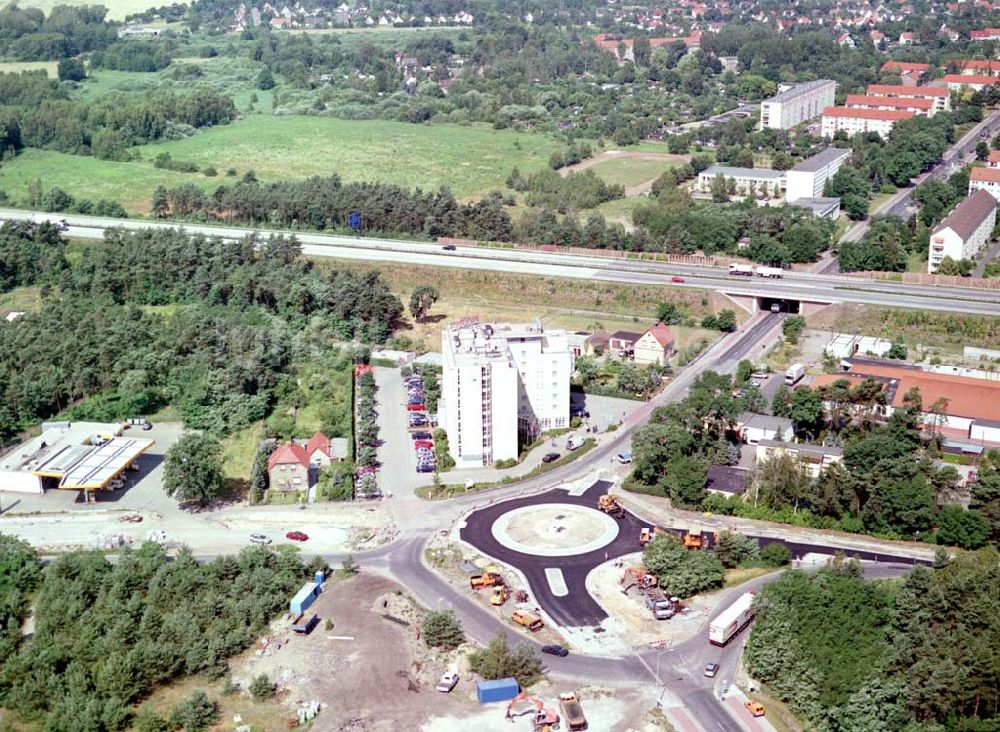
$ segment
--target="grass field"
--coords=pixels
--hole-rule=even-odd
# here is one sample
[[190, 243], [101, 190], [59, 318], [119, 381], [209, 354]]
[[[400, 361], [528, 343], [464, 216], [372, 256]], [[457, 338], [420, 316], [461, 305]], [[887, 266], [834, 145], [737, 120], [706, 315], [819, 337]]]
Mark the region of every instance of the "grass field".
[[[99, 3], [91, 3], [103, 5], [108, 11], [108, 18], [116, 20], [122, 20], [128, 15], [141, 12], [158, 4], [150, 0], [103, 0]], [[22, 8], [39, 8], [47, 14], [55, 5], [66, 5], [85, 4], [81, 2], [67, 2], [63, 0], [18, 0], [17, 5]]]
[[[78, 198], [119, 200], [130, 212], [147, 213], [151, 194], [159, 184], [171, 187], [190, 182], [209, 191], [228, 180], [223, 174], [229, 167], [242, 174], [252, 169], [261, 180], [293, 179], [338, 173], [347, 181], [374, 180], [433, 190], [446, 185], [458, 196], [469, 196], [501, 184], [514, 165], [527, 172], [543, 167], [558, 143], [547, 136], [452, 125], [417, 125], [379, 121], [354, 121], [307, 117], [273, 117], [260, 115], [208, 130], [189, 139], [137, 148], [144, 161], [123, 163], [32, 149], [0, 166], [0, 187], [16, 202], [26, 200], [28, 183], [40, 179], [45, 190], [56, 185]], [[220, 172], [219, 178], [155, 169], [149, 161], [164, 150], [176, 160], [193, 161], [200, 167], [212, 165]]]
[[20, 73], [25, 71], [38, 70], [45, 70], [50, 78], [56, 78], [58, 62], [53, 61], [40, 61], [36, 62], [6, 62], [0, 63], [0, 73]]
[[305, 116], [276, 117], [256, 114], [229, 125], [213, 128], [188, 139], [140, 147], [141, 156], [151, 159], [160, 152], [169, 152], [175, 160], [193, 160], [200, 165], [213, 165], [221, 171], [231, 167], [242, 173], [252, 168], [262, 179], [295, 178], [338, 173], [346, 180], [378, 180], [432, 190], [444, 185], [460, 196], [479, 193], [491, 187], [501, 185], [513, 166], [527, 173], [544, 167], [558, 144], [549, 136], [494, 130], [486, 126], [420, 125], [378, 120], [355, 121]]
[[655, 179], [666, 170], [677, 165], [671, 161], [622, 158], [623, 159], [610, 159], [593, 166], [589, 169], [610, 184], [620, 184], [626, 187], [631, 187]]

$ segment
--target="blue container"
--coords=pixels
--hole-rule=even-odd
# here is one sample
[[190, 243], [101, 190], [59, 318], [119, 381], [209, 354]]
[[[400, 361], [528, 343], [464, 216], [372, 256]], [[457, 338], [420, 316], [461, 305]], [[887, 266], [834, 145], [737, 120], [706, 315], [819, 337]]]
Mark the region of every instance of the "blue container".
[[502, 679], [489, 681], [482, 681], [477, 682], [477, 695], [479, 703], [485, 703], [506, 701], [512, 699], [517, 696], [520, 690], [518, 682], [512, 677]]
[[325, 578], [323, 570], [318, 570], [315, 574], [314, 579], [314, 583], [319, 586], [323, 585]]
[[305, 610], [309, 608], [321, 591], [321, 586], [313, 582], [305, 584], [300, 590], [292, 599], [290, 603], [290, 611], [295, 618], [301, 615]]

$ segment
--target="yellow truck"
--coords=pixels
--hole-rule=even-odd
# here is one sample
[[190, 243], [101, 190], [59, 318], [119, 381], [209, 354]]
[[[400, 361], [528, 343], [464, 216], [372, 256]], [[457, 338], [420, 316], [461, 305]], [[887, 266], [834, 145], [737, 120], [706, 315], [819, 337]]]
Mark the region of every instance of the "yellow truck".
[[543, 621], [537, 616], [524, 610], [515, 610], [511, 617], [514, 622], [533, 631], [539, 630], [544, 626]]
[[589, 727], [583, 711], [582, 707], [574, 692], [560, 694], [560, 710], [562, 715], [562, 719], [565, 724], [567, 729], [571, 731], [585, 730]]

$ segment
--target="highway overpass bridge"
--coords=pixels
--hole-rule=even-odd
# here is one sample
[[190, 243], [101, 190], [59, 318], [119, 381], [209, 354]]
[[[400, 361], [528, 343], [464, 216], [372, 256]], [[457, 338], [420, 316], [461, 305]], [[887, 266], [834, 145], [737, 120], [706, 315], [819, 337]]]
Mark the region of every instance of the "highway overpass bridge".
[[[468, 269], [609, 282], [707, 289], [723, 293], [750, 313], [768, 309], [776, 302], [782, 312], [812, 312], [831, 303], [850, 302], [872, 305], [994, 316], [1000, 316], [1000, 295], [997, 291], [942, 285], [921, 285], [889, 281], [873, 281], [839, 274], [787, 272], [779, 279], [733, 276], [722, 268], [655, 262], [603, 256], [532, 251], [499, 248], [458, 246], [455, 250], [444, 250], [439, 244], [374, 238], [360, 238], [299, 231], [263, 231], [251, 228], [66, 215], [69, 237], [101, 239], [107, 229], [183, 228], [187, 233], [238, 239], [250, 235], [286, 234], [296, 236], [306, 256]], [[24, 220], [44, 213], [0, 208], [0, 219]]]

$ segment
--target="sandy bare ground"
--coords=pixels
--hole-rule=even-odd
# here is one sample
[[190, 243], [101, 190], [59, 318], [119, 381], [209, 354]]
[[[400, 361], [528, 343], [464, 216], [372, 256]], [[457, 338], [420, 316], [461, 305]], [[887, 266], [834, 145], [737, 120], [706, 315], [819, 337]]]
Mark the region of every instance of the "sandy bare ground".
[[642, 152], [609, 150], [575, 164], [559, 169], [560, 175], [565, 177], [571, 172], [580, 172], [609, 160], [616, 159], [630, 159], [646, 161], [664, 161], [685, 163], [691, 161], [691, 156], [686, 154], [677, 154]]

